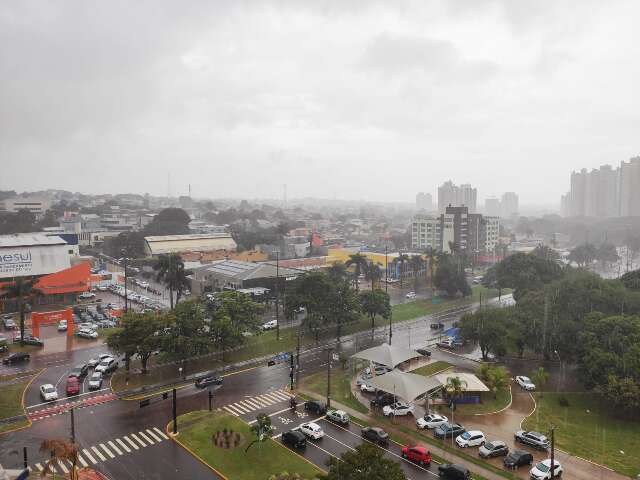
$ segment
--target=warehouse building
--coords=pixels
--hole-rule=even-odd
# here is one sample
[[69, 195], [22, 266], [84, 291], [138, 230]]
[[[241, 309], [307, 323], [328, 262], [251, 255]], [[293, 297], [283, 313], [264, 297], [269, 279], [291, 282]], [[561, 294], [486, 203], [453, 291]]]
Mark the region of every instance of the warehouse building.
[[153, 236], [145, 237], [145, 250], [148, 256], [157, 256], [163, 254], [194, 252], [232, 252], [236, 250], [237, 246], [230, 234], [226, 233], [215, 233], [213, 234], [189, 234], [181, 235]]

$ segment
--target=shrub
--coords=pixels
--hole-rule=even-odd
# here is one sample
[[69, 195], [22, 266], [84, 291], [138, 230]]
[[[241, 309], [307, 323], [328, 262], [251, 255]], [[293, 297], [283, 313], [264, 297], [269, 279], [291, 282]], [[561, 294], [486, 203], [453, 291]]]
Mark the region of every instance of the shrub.
[[570, 403], [568, 399], [566, 397], [562, 396], [558, 398], [558, 401], [559, 405], [563, 407], [569, 407]]

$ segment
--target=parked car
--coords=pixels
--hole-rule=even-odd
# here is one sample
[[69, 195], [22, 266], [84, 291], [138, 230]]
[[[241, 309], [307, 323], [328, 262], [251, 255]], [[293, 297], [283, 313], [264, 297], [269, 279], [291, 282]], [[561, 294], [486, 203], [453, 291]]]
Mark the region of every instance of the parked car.
[[439, 439], [443, 439], [447, 438], [456, 437], [461, 434], [465, 432], [464, 428], [461, 424], [447, 422], [440, 425], [434, 431], [434, 436]]
[[549, 449], [549, 441], [546, 436], [538, 432], [532, 431], [526, 432], [528, 431], [518, 430], [514, 435], [516, 444], [518, 442], [523, 444], [528, 445], [534, 448], [545, 451]]
[[77, 365], [70, 371], [68, 375], [69, 377], [74, 376], [80, 378], [88, 374], [88, 364], [84, 363]]
[[325, 414], [327, 410], [326, 405], [318, 401], [312, 400], [304, 402], [304, 410], [309, 411], [318, 415]]
[[82, 338], [91, 339], [95, 339], [98, 337], [98, 333], [94, 330], [93, 330], [86, 328], [82, 328], [76, 332], [76, 335]]
[[450, 338], [444, 339], [446, 340], [441, 341], [436, 344], [439, 348], [451, 350], [455, 348], [454, 344], [454, 340]]
[[11, 354], [4, 358], [3, 357], [2, 363], [6, 365], [10, 365], [19, 362], [25, 361], [29, 361], [30, 359], [30, 354], [25, 352], [16, 352]]
[[361, 431], [362, 437], [370, 441], [378, 444], [383, 446], [388, 444], [389, 436], [382, 428], [376, 427], [364, 427]]
[[9, 315], [5, 315], [3, 318], [3, 324], [5, 329], [8, 330], [12, 330], [16, 329], [16, 325], [14, 319], [13, 321], [13, 317]]
[[416, 298], [416, 293], [412, 291], [410, 292], [408, 292], [405, 296], [405, 297], [410, 299], [415, 298]]
[[94, 357], [90, 359], [87, 363], [89, 367], [95, 367], [106, 358], [112, 358], [114, 357], [110, 354], [106, 353], [105, 354], [101, 354], [97, 357]]
[[411, 461], [417, 463], [422, 466], [430, 466], [432, 459], [430, 452], [426, 447], [419, 445], [413, 446], [404, 446], [401, 451], [402, 457]]
[[465, 448], [484, 445], [485, 441], [486, 441], [483, 432], [476, 430], [472, 430], [470, 431], [466, 431], [460, 435], [455, 438], [456, 442], [460, 447]]
[[297, 449], [301, 449], [306, 447], [306, 439], [305, 435], [301, 432], [296, 430], [290, 430], [282, 434], [281, 439], [282, 443], [290, 446]]
[[[380, 376], [385, 374], [393, 370], [385, 365], [375, 365], [374, 368], [374, 373], [376, 376]], [[366, 375], [371, 375], [371, 370], [368, 366], [363, 372], [363, 376]]]
[[445, 464], [438, 466], [438, 473], [439, 477], [448, 480], [466, 480], [471, 479], [471, 474], [469, 470], [465, 467], [460, 465], [454, 464]]
[[360, 385], [360, 388], [362, 392], [373, 393], [376, 391], [376, 388], [369, 384], [364, 383]]
[[413, 414], [414, 406], [403, 402], [395, 402], [394, 404], [383, 407], [383, 414], [386, 416], [392, 416], [390, 415], [399, 416], [404, 416], [409, 414]]
[[66, 388], [66, 392], [67, 396], [79, 394], [80, 390], [80, 382], [78, 378], [76, 377], [68, 377], [67, 379]]
[[563, 469], [560, 463], [556, 460], [554, 460], [553, 467], [553, 478], [552, 476], [551, 463], [551, 459], [545, 459], [535, 465], [530, 471], [530, 476], [532, 480], [543, 480], [560, 477], [563, 473]]
[[438, 330], [439, 329], [443, 329], [444, 327], [444, 323], [440, 322], [430, 323], [430, 329]]
[[424, 348], [419, 348], [421, 349], [416, 349], [416, 352], [424, 356], [430, 357], [432, 352]]
[[267, 322], [265, 322], [262, 326], [262, 330], [266, 331], [269, 330], [276, 329], [277, 327], [277, 321], [275, 320], [271, 320]]
[[533, 461], [533, 455], [527, 451], [521, 450], [513, 450], [503, 459], [503, 463], [506, 468], [512, 469], [516, 469], [521, 466], [526, 465], [532, 465]]
[[394, 403], [395, 399], [393, 395], [385, 392], [378, 391], [378, 395], [370, 401], [371, 407], [376, 407], [381, 408]]
[[[27, 334], [23, 337], [23, 343], [27, 345], [36, 346], [40, 346], [40, 347], [44, 345], [44, 342], [37, 337]], [[13, 339], [14, 343], [19, 343], [21, 338], [19, 332]]]
[[44, 402], [53, 401], [58, 400], [58, 394], [56, 388], [51, 384], [44, 384], [40, 386], [40, 395]]
[[89, 390], [96, 390], [101, 388], [103, 379], [102, 373], [94, 371], [90, 378], [89, 379], [88, 384]]
[[90, 292], [86, 291], [87, 292], [82, 292], [82, 293], [78, 295], [78, 298], [82, 300], [91, 299], [92, 299], [96, 297], [95, 293]]
[[434, 413], [429, 414], [425, 414], [423, 417], [419, 417], [416, 421], [417, 428], [422, 429], [431, 429], [435, 428], [449, 421], [446, 416]]
[[348, 425], [350, 420], [349, 415], [345, 412], [341, 410], [329, 410], [326, 414], [327, 419], [340, 424], [344, 425]]
[[104, 375], [110, 373], [118, 368], [118, 362], [113, 358], [106, 358], [99, 363], [95, 368], [95, 371], [101, 372]]
[[480, 447], [479, 452], [479, 456], [483, 458], [488, 458], [507, 455], [509, 451], [509, 449], [505, 442], [497, 440], [486, 442], [486, 443]]
[[222, 385], [223, 381], [222, 377], [214, 375], [207, 375], [209, 376], [202, 377], [196, 380], [195, 385], [198, 388], [205, 388], [212, 385]]
[[314, 422], [308, 422], [300, 425], [299, 429], [305, 436], [314, 440], [319, 440], [324, 436], [324, 432], [318, 424]]
[[363, 373], [357, 377], [356, 384], [357, 386], [361, 386], [366, 383], [370, 383], [371, 379], [372, 381], [373, 375], [370, 373]]
[[517, 384], [522, 388], [527, 391], [534, 391], [536, 387], [535, 388], [535, 384], [531, 381], [529, 377], [523, 376], [516, 376], [515, 379]]
[[67, 320], [63, 320], [65, 319], [58, 321], [57, 330], [60, 331], [67, 331], [68, 326], [67, 324]]

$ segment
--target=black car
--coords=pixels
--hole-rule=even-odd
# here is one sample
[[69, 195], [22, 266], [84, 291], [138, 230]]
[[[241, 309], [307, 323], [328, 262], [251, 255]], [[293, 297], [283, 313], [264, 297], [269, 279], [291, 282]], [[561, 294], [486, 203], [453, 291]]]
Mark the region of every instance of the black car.
[[326, 405], [320, 402], [312, 400], [313, 401], [306, 401], [304, 404], [304, 410], [309, 411], [315, 414], [321, 415], [326, 413], [327, 409], [326, 410]]
[[417, 350], [415, 351], [424, 356], [430, 357], [432, 352], [426, 349], [415, 349]]
[[307, 441], [305, 436], [302, 432], [294, 430], [289, 430], [291, 431], [284, 432], [281, 437], [282, 443], [290, 446], [297, 449], [301, 449], [306, 447], [306, 443]]
[[29, 361], [30, 357], [30, 354], [23, 352], [15, 352], [4, 358], [2, 362], [7, 365], [22, 361]]
[[439, 439], [454, 438], [460, 435], [466, 431], [462, 425], [455, 423], [452, 424], [448, 422], [440, 425], [434, 431], [434, 436]]
[[378, 392], [378, 396], [377, 396], [370, 401], [371, 407], [375, 407], [382, 408], [385, 406], [395, 403], [395, 397], [391, 394], [382, 392]]
[[521, 466], [526, 465], [532, 465], [533, 461], [533, 456], [531, 453], [521, 450], [514, 450], [507, 455], [503, 460], [503, 463], [506, 468], [512, 469], [516, 469]]
[[431, 323], [430, 326], [431, 329], [442, 329], [444, 328], [444, 324], [440, 322], [436, 323]]
[[467, 468], [460, 465], [454, 464], [443, 464], [438, 467], [438, 473], [439, 477], [446, 479], [455, 480], [466, 480], [471, 478], [470, 472]]
[[79, 378], [84, 376], [87, 375], [88, 371], [88, 364], [85, 363], [77, 365], [69, 372], [68, 377], [75, 377]]
[[382, 445], [388, 445], [389, 435], [384, 430], [378, 427], [366, 427], [361, 430], [362, 437], [368, 440], [376, 443]]
[[223, 378], [219, 376], [209, 375], [196, 380], [195, 385], [198, 388], [205, 388], [212, 385], [221, 385], [223, 382]]

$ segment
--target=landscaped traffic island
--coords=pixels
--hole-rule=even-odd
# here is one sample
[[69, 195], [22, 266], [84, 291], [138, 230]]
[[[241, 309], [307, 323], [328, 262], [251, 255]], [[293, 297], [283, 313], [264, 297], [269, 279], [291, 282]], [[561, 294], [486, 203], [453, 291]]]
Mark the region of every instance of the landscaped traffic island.
[[247, 424], [240, 419], [217, 412], [199, 411], [183, 415], [178, 418], [179, 433], [177, 440], [220, 473], [231, 480], [263, 480], [283, 472], [298, 473], [303, 479], [316, 479], [322, 472], [304, 459], [272, 439], [251, 445], [246, 452], [247, 448], [255, 439], [255, 435]]
[[[22, 402], [23, 393], [29, 382], [27, 381], [12, 383], [0, 386], [2, 393], [0, 396], [0, 419], [6, 419], [24, 414], [24, 410]], [[0, 424], [0, 432], [28, 425], [28, 421], [25, 419], [17, 422], [8, 423], [4, 424]]]

